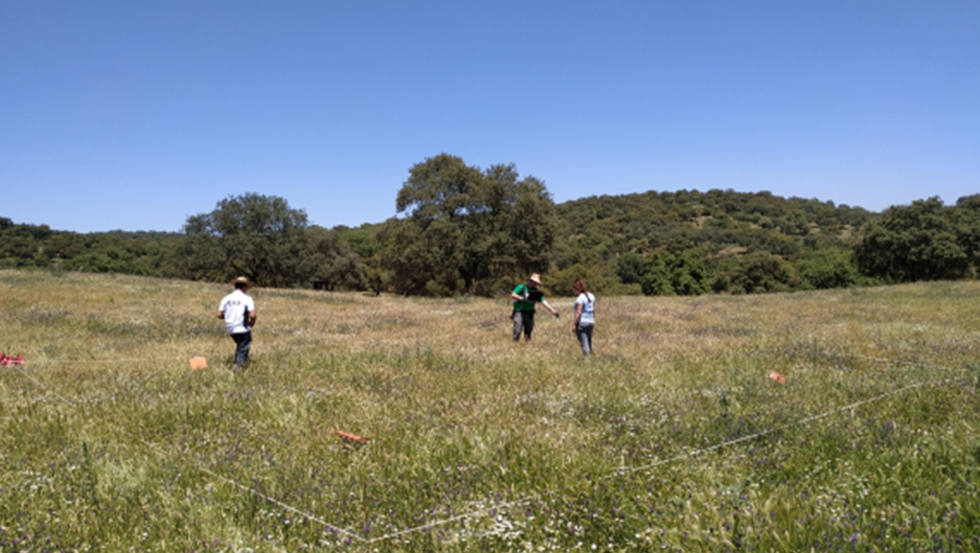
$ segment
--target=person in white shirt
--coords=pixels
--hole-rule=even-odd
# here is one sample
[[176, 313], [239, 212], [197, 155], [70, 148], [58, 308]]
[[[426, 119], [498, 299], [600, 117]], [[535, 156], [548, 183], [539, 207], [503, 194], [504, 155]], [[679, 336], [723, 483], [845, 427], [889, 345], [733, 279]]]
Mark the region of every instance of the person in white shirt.
[[593, 350], [592, 340], [595, 322], [594, 310], [595, 299], [594, 295], [588, 292], [586, 284], [583, 279], [577, 279], [572, 286], [575, 293], [578, 294], [574, 305], [575, 309], [573, 324], [573, 332], [577, 337], [581, 345], [584, 355], [589, 356]]
[[237, 277], [233, 283], [235, 290], [222, 299], [218, 309], [217, 318], [224, 320], [227, 331], [236, 344], [235, 358], [234, 362], [235, 366], [241, 366], [247, 363], [251, 341], [251, 329], [256, 321], [256, 314], [254, 300], [246, 294], [251, 285], [246, 277]]

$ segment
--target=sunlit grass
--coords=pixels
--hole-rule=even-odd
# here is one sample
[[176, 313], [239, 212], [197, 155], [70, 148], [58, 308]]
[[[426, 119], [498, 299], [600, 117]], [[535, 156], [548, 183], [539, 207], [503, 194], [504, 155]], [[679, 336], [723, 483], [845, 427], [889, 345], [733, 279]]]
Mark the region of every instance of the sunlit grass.
[[[532, 343], [511, 343], [506, 300], [413, 299], [293, 290], [253, 290], [259, 314], [251, 365], [244, 371], [231, 370], [233, 344], [213, 314], [228, 286], [117, 276], [0, 271], [0, 351], [25, 356], [25, 366], [0, 368], [0, 550], [292, 551], [336, 546], [378, 551], [669, 550], [693, 551], [980, 550], [978, 347], [980, 288], [976, 283], [945, 283], [793, 294], [683, 298], [599, 298], [595, 356], [585, 361], [571, 331], [571, 299], [554, 299], [562, 319], [540, 316]], [[348, 446], [332, 433], [336, 428], [372, 438], [364, 447]], [[207, 356], [210, 369], [190, 372], [191, 356]], [[773, 371], [786, 376], [786, 385], [768, 378]]]

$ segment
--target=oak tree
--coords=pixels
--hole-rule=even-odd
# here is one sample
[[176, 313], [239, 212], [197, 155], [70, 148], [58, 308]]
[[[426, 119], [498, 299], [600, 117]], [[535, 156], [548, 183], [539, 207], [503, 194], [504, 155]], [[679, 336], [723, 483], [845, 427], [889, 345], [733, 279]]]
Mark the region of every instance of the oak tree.
[[396, 208], [401, 217], [387, 221], [378, 236], [382, 244], [381, 261], [396, 291], [404, 294], [447, 295], [462, 293], [491, 294], [504, 280], [524, 277], [526, 273], [547, 270], [557, 222], [553, 202], [542, 181], [530, 176], [521, 179], [513, 165], [494, 165], [484, 171], [466, 165], [461, 158], [443, 153], [415, 165], [409, 170], [409, 177], [397, 195]]

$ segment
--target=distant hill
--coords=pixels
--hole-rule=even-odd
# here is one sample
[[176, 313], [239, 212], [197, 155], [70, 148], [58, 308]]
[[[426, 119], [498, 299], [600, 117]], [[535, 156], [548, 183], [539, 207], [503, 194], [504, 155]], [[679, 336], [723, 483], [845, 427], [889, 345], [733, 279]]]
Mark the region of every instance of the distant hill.
[[[729, 190], [682, 191], [590, 196], [554, 205], [557, 220], [550, 270], [544, 274], [545, 286], [554, 293], [570, 294], [572, 280], [584, 277], [594, 291], [609, 294], [701, 294], [709, 291], [739, 293], [838, 287], [871, 282], [880, 277], [887, 281], [907, 281], [909, 275], [972, 275], [972, 266], [980, 262], [980, 210], [980, 201], [972, 196], [946, 208], [937, 198], [889, 209], [881, 215], [862, 208], [813, 199], [779, 197], [767, 191], [748, 193]], [[176, 253], [185, 237], [183, 233], [148, 231], [116, 231], [84, 234], [52, 230], [47, 226], [19, 224], [0, 216], [0, 267], [34, 267], [188, 278], [180, 269]], [[385, 291], [388, 277], [379, 261], [384, 251], [378, 238], [385, 222], [332, 228], [368, 270], [371, 290]], [[924, 272], [902, 266], [895, 269], [895, 256], [912, 259], [912, 253], [901, 253], [895, 239], [904, 228], [921, 227], [924, 243], [952, 244], [957, 270], [942, 272], [927, 265]], [[880, 247], [868, 242], [861, 228], [873, 228]], [[513, 275], [500, 275], [508, 283]]]
[[605, 260], [628, 252], [643, 253], [659, 250], [675, 252], [693, 248], [703, 248], [714, 254], [732, 248], [743, 248], [747, 251], [763, 249], [790, 256], [808, 248], [846, 245], [853, 232], [875, 214], [864, 209], [811, 199], [783, 198], [767, 192], [750, 193], [716, 190], [705, 192], [683, 190], [676, 192], [649, 192], [614, 196], [604, 195], [569, 201], [556, 205], [563, 226], [556, 254], [556, 262], [560, 267], [566, 265], [585, 249]]
[[83, 234], [70, 231], [51, 230], [47, 225], [18, 224], [5, 217], [0, 217], [0, 268], [29, 267], [49, 267], [57, 269], [78, 270], [94, 272], [112, 272], [152, 276], [173, 276], [169, 266], [174, 245], [183, 235], [179, 233], [152, 231], [115, 231]]
[[[573, 278], [586, 278], [596, 290], [614, 293], [702, 293], [713, 288], [722, 291], [755, 291], [847, 285], [858, 281], [857, 272], [849, 257], [860, 228], [877, 214], [864, 209], [817, 199], [783, 198], [768, 192], [746, 193], [729, 190], [687, 191], [671, 192], [650, 191], [636, 194], [592, 196], [556, 204], [558, 226], [552, 257], [553, 270], [545, 276], [546, 284], [559, 293], [570, 293]], [[383, 223], [336, 228], [365, 260], [377, 255], [381, 248], [376, 236]], [[677, 266], [680, 258], [702, 265], [698, 286], [679, 284], [698, 270]], [[645, 282], [652, 266], [662, 263], [673, 267], [664, 267], [660, 286]], [[742, 272], [758, 272], [756, 264], [764, 265], [763, 273], [777, 273], [775, 281], [758, 278], [746, 281]], [[835, 275], [814, 274], [817, 266]]]

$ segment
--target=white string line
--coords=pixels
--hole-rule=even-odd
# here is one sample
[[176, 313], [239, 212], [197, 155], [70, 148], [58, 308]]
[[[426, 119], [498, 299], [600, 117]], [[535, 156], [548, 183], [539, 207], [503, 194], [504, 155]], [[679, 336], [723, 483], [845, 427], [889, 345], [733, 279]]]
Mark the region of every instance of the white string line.
[[24, 370], [22, 366], [16, 365], [13, 367], [21, 374], [45, 391], [51, 394], [56, 398], [70, 404], [76, 404], [76, 402], [72, 400], [66, 398], [54, 392], [47, 386], [46, 386]]
[[363, 542], [368, 541], [362, 537], [347, 530], [333, 525], [314, 515], [301, 510], [239, 483], [233, 479], [218, 474], [202, 466], [197, 466], [198, 469], [214, 477], [222, 480], [241, 490], [248, 492], [276, 505], [311, 521], [316, 522], [331, 530], [348, 537]]
[[[875, 357], [866, 356], [854, 354], [849, 355], [849, 356], [858, 359], [887, 363], [891, 363], [893, 361], [888, 359]], [[848, 356], [847, 354], [840, 354], [843, 356]]]
[[[282, 508], [299, 515], [306, 519], [320, 524], [345, 536], [364, 542], [365, 538], [329, 523], [320, 518], [296, 508], [241, 484], [234, 480], [216, 473], [200, 465], [191, 463], [197, 469], [216, 478], [220, 479], [239, 489], [256, 495]], [[68, 403], [74, 404], [76, 403], [57, 394], [26, 372], [19, 366], [14, 366], [18, 371], [41, 388]], [[161, 447], [141, 438], [137, 438], [123, 428], [122, 433], [127, 434], [131, 439], [135, 439], [152, 448], [162, 451]]]
[[142, 358], [122, 358], [100, 359], [85, 359], [81, 360], [73, 359], [34, 359], [24, 363], [29, 365], [40, 364], [84, 363], [86, 364], [93, 363], [106, 363], [129, 362], [144, 362], [167, 361], [185, 361], [190, 358], [176, 357], [146, 357]]
[[[164, 361], [183, 362], [191, 358], [177, 357], [144, 357], [142, 358], [122, 358], [100, 359], [33, 359], [23, 364], [28, 365], [37, 365], [75, 363], [111, 363], [134, 362], [153, 362]], [[885, 363], [891, 363], [895, 361], [884, 358], [871, 357], [853, 354], [845, 354], [827, 351], [821, 351], [825, 355], [835, 355]]]
[[456, 521], [485, 516], [491, 511], [496, 510], [505, 510], [515, 506], [525, 504], [544, 495], [540, 491], [523, 498], [509, 502], [481, 508], [477, 510], [436, 521], [420, 526], [397, 531], [389, 534], [366, 540], [368, 544], [389, 540], [389, 539], [429, 529]]
[[[648, 470], [654, 467], [697, 456], [718, 449], [747, 441], [753, 440], [786, 427], [808, 423], [831, 415], [838, 412], [855, 408], [861, 405], [880, 400], [926, 384], [921, 381], [883, 394], [815, 415], [753, 434], [741, 437], [718, 444], [638, 467], [623, 467], [615, 469], [613, 473], [597, 478], [597, 480], [606, 480], [614, 477]], [[487, 511], [512, 505], [518, 505], [526, 503], [543, 495], [539, 492], [502, 506], [484, 508], [424, 525], [400, 531], [368, 540], [368, 544], [387, 540], [402, 535], [429, 529], [455, 521], [464, 519], [479, 518], [486, 515]]]
[[[183, 362], [191, 358], [177, 357], [144, 357], [142, 358], [122, 358], [100, 359], [33, 359], [29, 362], [25, 362], [24, 365], [40, 365], [53, 364], [76, 363], [108, 363], [131, 362], [147, 362], [164, 361]], [[825, 351], [821, 353], [828, 355], [837, 355], [859, 359], [888, 363], [894, 361], [889, 359], [850, 354], [839, 354]]]
[[[483, 517], [491, 510], [510, 508], [514, 506], [521, 505], [541, 496], [540, 492], [517, 500], [480, 509], [420, 526], [402, 530], [372, 539], [366, 539], [350, 531], [329, 523], [313, 514], [306, 512], [292, 506], [239, 483], [233, 479], [223, 476], [195, 463], [189, 463], [199, 470], [232, 485], [240, 490], [253, 494], [269, 502], [309, 520], [320, 524], [345, 536], [363, 543], [374, 543], [436, 527], [460, 520]], [[161, 447], [141, 438], [135, 438], [150, 447], [162, 451]], [[50, 392], [49, 388], [45, 386], [22, 370], [20, 371], [33, 381], [40, 387]], [[123, 433], [135, 439], [133, 435], [122, 428]]]
[[[39, 362], [44, 364], [44, 360], [36, 360], [29, 363], [25, 363], [21, 365], [14, 365], [10, 367], [17, 370], [27, 378], [46, 391], [51, 392], [56, 398], [68, 403], [74, 404], [85, 403], [100, 401], [97, 394], [94, 399], [83, 397], [79, 399], [72, 400], [58, 395], [24, 370], [26, 366], [35, 364]], [[288, 392], [325, 393], [329, 393], [329, 389], [323, 388], [311, 388], [291, 386], [284, 386], [275, 388], [265, 388], [265, 390]], [[130, 359], [123, 359], [119, 361], [157, 361], [172, 360], [168, 358], [134, 358]], [[83, 360], [84, 363], [95, 362], [107, 362], [110, 360]], [[79, 362], [76, 360], [55, 360], [55, 362]]]
[[[364, 542], [364, 538], [350, 531], [331, 524], [320, 518], [312, 514], [308, 513], [239, 483], [233, 479], [219, 474], [205, 467], [195, 463], [188, 463], [199, 470], [213, 477], [221, 480], [240, 490], [246, 491], [280, 507], [301, 516], [306, 519], [320, 524], [329, 529], [353, 539]], [[158, 445], [141, 438], [136, 438], [142, 443], [165, 454], [164, 449]], [[128, 434], [133, 437], [128, 431], [122, 430], [123, 433]]]
[[[214, 472], [200, 465], [195, 465], [199, 470], [229, 483], [237, 488], [262, 498], [271, 503], [358, 541], [369, 544], [388, 540], [392, 538], [425, 530], [460, 520], [484, 517], [491, 510], [504, 509], [514, 506], [524, 504], [543, 495], [538, 492], [524, 498], [496, 506], [483, 508], [423, 525], [398, 531], [374, 538], [366, 539], [351, 532], [328, 523], [316, 516], [296, 508]], [[658, 466], [693, 457], [728, 446], [756, 439], [784, 428], [815, 421], [841, 411], [852, 409], [927, 384], [921, 381], [898, 389], [792, 422], [718, 444], [638, 467], [621, 467], [614, 472], [598, 479], [605, 480], [617, 476], [644, 471]], [[155, 446], [141, 439], [144, 444]], [[939, 382], [947, 383], [948, 379]]]
[[[505, 509], [526, 503], [541, 495], [537, 494], [507, 503], [500, 504], [441, 520], [422, 526], [403, 530], [368, 540], [348, 530], [329, 523], [321, 518], [292, 506], [240, 483], [233, 479], [219, 474], [199, 464], [191, 463], [198, 470], [221, 480], [240, 490], [253, 494], [288, 511], [296, 514], [310, 521], [318, 523], [329, 529], [359, 542], [370, 543], [387, 540], [399, 536], [450, 523], [459, 520], [475, 517], [488, 511], [498, 509]], [[142, 438], [137, 438], [122, 428], [123, 433], [158, 451], [162, 451], [161, 447]], [[32, 377], [18, 366], [18, 370], [41, 388], [52, 393], [50, 389]], [[69, 403], [75, 403], [55, 394], [54, 395]]]
[[[602, 480], [633, 473], [644, 471], [665, 464], [684, 459], [691, 458], [725, 447], [747, 441], [753, 440], [780, 430], [793, 426], [809, 423], [842, 411], [853, 409], [862, 405], [877, 401], [927, 384], [923, 382], [919, 382], [844, 406], [835, 408], [831, 410], [745, 436], [703, 448], [684, 453], [667, 459], [663, 459], [649, 464], [635, 467], [619, 467], [614, 474], [610, 474], [600, 478]], [[943, 379], [942, 383], [949, 382]]]

